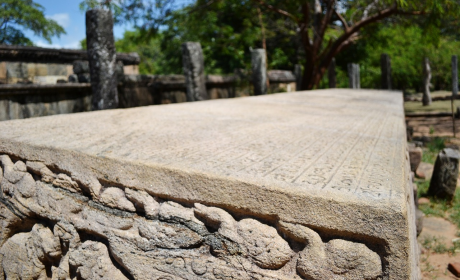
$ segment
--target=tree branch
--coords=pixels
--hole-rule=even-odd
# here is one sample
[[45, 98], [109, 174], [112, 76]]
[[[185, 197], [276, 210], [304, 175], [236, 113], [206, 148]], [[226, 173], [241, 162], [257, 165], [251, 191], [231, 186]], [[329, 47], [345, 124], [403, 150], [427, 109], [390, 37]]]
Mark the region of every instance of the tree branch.
[[334, 11], [336, 15], [339, 19], [343, 25], [345, 31], [346, 33], [349, 29], [349, 27], [348, 23], [347, 23], [345, 18], [338, 12], [337, 11], [335, 8]]
[[253, 0], [253, 1], [258, 3], [275, 12], [288, 17], [295, 21], [297, 23], [299, 22], [298, 18], [288, 12], [277, 8], [269, 4], [268, 4], [261, 0]]
[[325, 16], [323, 18], [319, 31], [318, 37], [315, 43], [315, 47], [317, 50], [321, 46], [324, 36], [325, 32], [330, 21], [335, 10], [333, 7], [336, 1], [337, 0], [330, 0], [327, 7], [327, 11]]

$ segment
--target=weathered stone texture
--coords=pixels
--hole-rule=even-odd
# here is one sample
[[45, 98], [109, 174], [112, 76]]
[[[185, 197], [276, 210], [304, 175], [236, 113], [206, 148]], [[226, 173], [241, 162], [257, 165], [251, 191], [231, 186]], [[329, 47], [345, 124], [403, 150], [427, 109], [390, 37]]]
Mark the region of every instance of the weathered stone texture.
[[428, 195], [433, 196], [444, 199], [452, 200], [455, 193], [457, 182], [459, 169], [460, 151], [449, 148], [444, 148], [438, 155], [435, 164], [432, 177], [430, 182], [430, 186], [428, 191]]
[[411, 145], [413, 146], [409, 146], [409, 153], [411, 169], [412, 172], [416, 172], [416, 171], [422, 160], [423, 152], [423, 150], [419, 147], [415, 147], [415, 145]]
[[382, 89], [392, 90], [392, 85], [391, 72], [392, 74], [391, 67], [391, 60], [389, 55], [387, 54], [382, 54], [381, 57], [381, 79]]
[[350, 89], [360, 89], [360, 71], [359, 64], [349, 63], [347, 67], [348, 67], [349, 86]]
[[337, 86], [336, 69], [336, 63], [335, 58], [333, 58], [328, 68], [328, 78], [329, 88], [336, 88]]
[[187, 42], [182, 44], [182, 49], [183, 69], [186, 81], [187, 101], [199, 101], [208, 99], [206, 88], [206, 80], [204, 72], [204, 58], [201, 46], [201, 44], [196, 42]]
[[[36, 276], [45, 271], [55, 279], [66, 279], [78, 271], [80, 279], [186, 279], [418, 279], [418, 263], [413, 195], [405, 136], [401, 95], [394, 92], [338, 90], [315, 91], [120, 110], [111, 110], [0, 123], [0, 222], [1, 265], [11, 258], [27, 264], [38, 256]], [[36, 230], [51, 237], [47, 248], [28, 255], [9, 248], [20, 240], [34, 240]], [[1, 269], [13, 279], [17, 271]]]
[[[118, 107], [117, 75], [116, 72], [116, 52], [113, 33], [113, 21], [112, 14], [109, 10], [99, 9], [95, 9], [86, 11], [86, 30], [88, 57], [91, 76], [92, 93], [92, 110], [114, 109]], [[79, 75], [85, 75], [83, 73]]]
[[296, 64], [294, 69], [294, 73], [296, 81], [296, 91], [300, 91], [302, 87], [302, 68], [300, 64]]
[[263, 49], [255, 49], [251, 51], [251, 58], [252, 76], [252, 80], [254, 88], [254, 95], [263, 95], [267, 94], [267, 70], [266, 51]]
[[428, 58], [425, 58], [423, 62], [423, 95], [422, 102], [424, 106], [426, 106], [431, 105], [432, 101], [430, 89], [431, 81], [432, 76], [431, 71], [430, 63]]
[[452, 56], [452, 95], [454, 96], [458, 95], [458, 86], [459, 88], [458, 79], [458, 56]]

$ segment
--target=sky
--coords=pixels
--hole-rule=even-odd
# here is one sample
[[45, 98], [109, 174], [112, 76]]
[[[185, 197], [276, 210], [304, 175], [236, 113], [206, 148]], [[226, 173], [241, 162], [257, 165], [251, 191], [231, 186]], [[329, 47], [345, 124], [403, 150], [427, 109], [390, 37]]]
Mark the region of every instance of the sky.
[[[52, 42], [50, 45], [45, 39], [35, 36], [31, 31], [23, 30], [27, 37], [31, 39], [36, 46], [45, 47], [57, 48], [76, 49], [80, 49], [80, 41], [86, 37], [85, 24], [85, 14], [79, 8], [79, 3], [83, 0], [35, 0], [33, 1], [43, 6], [46, 17], [53, 19], [59, 23], [65, 30], [67, 34], [61, 35], [60, 38], [54, 37], [52, 38]], [[114, 27], [114, 35], [116, 39], [122, 37], [125, 30], [132, 30], [132, 25], [118, 25]]]

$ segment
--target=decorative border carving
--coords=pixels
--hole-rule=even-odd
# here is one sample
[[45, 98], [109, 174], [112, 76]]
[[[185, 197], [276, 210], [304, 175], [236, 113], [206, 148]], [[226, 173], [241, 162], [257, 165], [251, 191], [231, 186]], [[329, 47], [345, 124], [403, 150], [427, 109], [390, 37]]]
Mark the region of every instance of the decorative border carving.
[[[0, 231], [0, 279], [27, 279], [26, 274], [35, 279], [48, 276], [54, 279], [107, 279], [178, 279], [334, 279], [380, 279], [382, 275], [382, 262], [380, 256], [363, 244], [339, 239], [334, 239], [324, 243], [318, 233], [302, 225], [279, 221], [275, 227], [251, 218], [236, 219], [225, 210], [196, 203], [191, 208], [172, 201], [165, 201], [146, 192], [109, 183], [102, 183], [94, 177], [86, 185], [73, 179], [72, 174], [56, 173], [41, 162], [18, 160], [14, 162], [6, 155], [0, 155], [0, 215], [3, 225]], [[18, 230], [17, 225], [26, 221], [28, 226], [27, 230]], [[23, 265], [23, 269], [18, 269], [17, 263]]]

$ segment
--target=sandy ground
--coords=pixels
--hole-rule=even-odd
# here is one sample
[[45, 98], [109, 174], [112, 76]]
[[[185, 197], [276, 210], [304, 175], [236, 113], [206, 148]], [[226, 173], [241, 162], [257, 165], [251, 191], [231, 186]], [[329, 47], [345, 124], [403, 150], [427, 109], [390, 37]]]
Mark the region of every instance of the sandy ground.
[[[459, 279], [447, 270], [447, 267], [450, 262], [460, 262], [460, 252], [453, 254], [446, 253], [442, 254], [438, 254], [432, 250], [422, 249], [421, 261], [421, 265], [423, 277], [423, 280], [434, 279]], [[457, 227], [448, 221], [444, 219], [436, 217], [424, 217], [424, 226], [422, 232], [418, 238], [419, 243], [423, 243], [424, 239], [435, 237], [448, 248], [453, 246], [452, 240], [459, 237], [457, 235], [458, 231]]]

